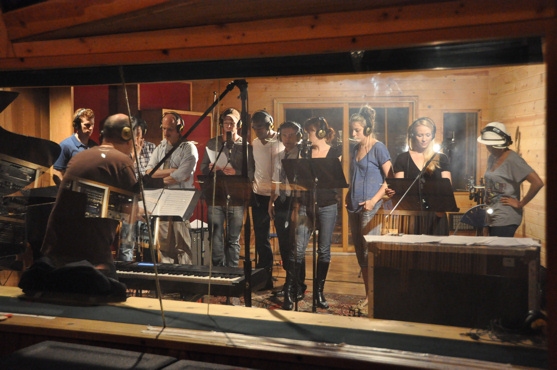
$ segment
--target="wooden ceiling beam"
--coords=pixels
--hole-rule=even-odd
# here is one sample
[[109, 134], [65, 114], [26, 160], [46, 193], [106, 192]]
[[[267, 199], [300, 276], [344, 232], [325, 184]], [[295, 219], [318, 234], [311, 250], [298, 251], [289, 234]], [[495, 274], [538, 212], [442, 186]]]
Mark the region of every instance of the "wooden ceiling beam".
[[[147, 51], [90, 54], [84, 64], [84, 56], [78, 55], [19, 58], [11, 58], [0, 61], [0, 70], [14, 70], [70, 68], [123, 65], [158, 64], [182, 62], [196, 62], [216, 60], [239, 60], [243, 59], [331, 53], [344, 51], [404, 48], [410, 46], [429, 45], [456, 42], [468, 42], [474, 40], [480, 41], [488, 39], [503, 39], [533, 36], [543, 36], [552, 20], [542, 21], [529, 21], [516, 23], [510, 28], [508, 24], [494, 25], [488, 25], [397, 33], [373, 35], [365, 35], [357, 37], [341, 37], [311, 40], [311, 42], [305, 40], [268, 43], [233, 45]], [[436, 40], [435, 44], [430, 40]]]
[[[13, 47], [11, 42], [8, 36], [8, 32], [6, 26], [2, 17], [0, 16], [0, 59], [10, 58], [14, 57]], [[1, 11], [0, 14], [1, 15]]]
[[2, 15], [7, 28], [9, 31], [9, 36], [12, 41], [35, 35], [39, 35], [50, 31], [67, 28], [79, 25], [128, 14], [158, 5], [173, 2], [170, 0], [143, 0], [139, 1], [119, 0], [89, 0], [85, 1], [65, 0], [50, 0], [8, 12]]
[[[355, 38], [371, 35], [382, 35], [400, 32], [423, 31], [435, 29], [501, 24], [554, 17], [554, 9], [550, 7], [536, 9], [513, 2], [501, 10], [499, 1], [488, 2], [481, 8], [475, 6], [486, 1], [475, 0], [463, 6], [462, 2], [452, 2], [329, 14], [247, 22], [167, 30], [60, 40], [13, 43], [15, 56], [23, 59], [68, 55], [81, 55], [146, 52], [168, 53], [172, 50], [210, 48], [272, 43], [291, 42], [341, 38]], [[479, 4], [468, 4], [475, 2]]]

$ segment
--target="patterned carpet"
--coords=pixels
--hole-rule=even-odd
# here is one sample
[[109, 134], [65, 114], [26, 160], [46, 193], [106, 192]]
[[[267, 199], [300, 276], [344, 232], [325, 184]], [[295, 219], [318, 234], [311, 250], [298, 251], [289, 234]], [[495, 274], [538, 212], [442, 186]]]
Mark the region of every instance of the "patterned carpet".
[[[327, 309], [316, 307], [316, 313], [343, 316], [367, 316], [367, 312], [357, 308], [358, 303], [365, 297], [361, 296], [335, 294], [333, 293], [329, 294], [325, 292], [326, 299], [330, 307]], [[281, 309], [282, 303], [282, 297], [277, 297], [270, 291], [260, 291], [252, 293], [252, 307], [265, 308], [273, 310], [276, 309]], [[299, 301], [297, 310], [300, 312], [313, 312], [312, 291], [307, 291], [303, 300]], [[229, 304], [233, 305], [244, 306], [244, 297], [232, 298], [227, 302], [226, 297], [211, 297], [210, 303], [215, 304]]]

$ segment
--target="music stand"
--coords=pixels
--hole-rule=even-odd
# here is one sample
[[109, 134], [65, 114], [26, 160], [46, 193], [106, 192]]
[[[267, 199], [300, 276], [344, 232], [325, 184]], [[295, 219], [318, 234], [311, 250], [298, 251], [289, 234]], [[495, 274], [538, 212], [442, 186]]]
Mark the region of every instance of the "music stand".
[[225, 175], [217, 173], [216, 177], [215, 202], [214, 204], [209, 204], [208, 200], [212, 200], [214, 178], [214, 174], [210, 175], [198, 175], [198, 181], [201, 187], [204, 196], [208, 205], [215, 205], [226, 206], [229, 195], [233, 205], [243, 205], [245, 200], [249, 195], [249, 190], [251, 190], [251, 181], [247, 177], [240, 175]]
[[338, 158], [311, 158], [309, 159], [282, 159], [284, 169], [290, 184], [296, 184], [307, 190], [312, 190], [315, 186], [320, 189], [349, 188], [345, 179], [341, 164]]
[[313, 207], [313, 299], [312, 312], [316, 312], [317, 296], [317, 281], [316, 277], [317, 267], [317, 259], [316, 255], [317, 251], [316, 228], [316, 193], [317, 189], [325, 189], [348, 188], [341, 164], [338, 158], [310, 158], [308, 159], [283, 159], [282, 164], [290, 184], [293, 184], [297, 190], [304, 190], [311, 191], [310, 203]]
[[[425, 179], [423, 184], [419, 181], [413, 179], [399, 178], [387, 178], [386, 181], [389, 188], [395, 190], [395, 193], [391, 199], [401, 210], [422, 211], [447, 212], [458, 212], [459, 210], [456, 203], [450, 180], [446, 178], [436, 179]], [[421, 184], [422, 188], [418, 188]]]

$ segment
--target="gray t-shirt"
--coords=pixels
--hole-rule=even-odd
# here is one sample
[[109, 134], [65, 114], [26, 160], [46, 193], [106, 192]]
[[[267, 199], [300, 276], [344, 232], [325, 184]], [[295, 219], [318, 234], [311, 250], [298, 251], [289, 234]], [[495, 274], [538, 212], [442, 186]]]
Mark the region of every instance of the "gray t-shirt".
[[[535, 172], [520, 156], [511, 150], [502, 164], [493, 171], [488, 169], [485, 174], [486, 194], [486, 203], [494, 212], [487, 215], [487, 224], [490, 226], [520, 225], [522, 218], [522, 210], [500, 203], [501, 197], [506, 196], [520, 200], [520, 185], [530, 173]], [[492, 166], [493, 157], [490, 157], [488, 168]]]

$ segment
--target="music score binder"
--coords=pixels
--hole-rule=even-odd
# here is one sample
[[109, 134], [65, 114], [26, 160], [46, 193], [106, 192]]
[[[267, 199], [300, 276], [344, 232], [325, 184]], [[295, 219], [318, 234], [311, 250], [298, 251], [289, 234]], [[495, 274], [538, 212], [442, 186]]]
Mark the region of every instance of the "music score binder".
[[177, 221], [184, 221], [189, 219], [192, 215], [201, 193], [198, 189], [193, 188], [191, 189], [153, 189], [144, 191], [145, 201], [147, 212], [151, 217], [158, 217], [170, 219]]

